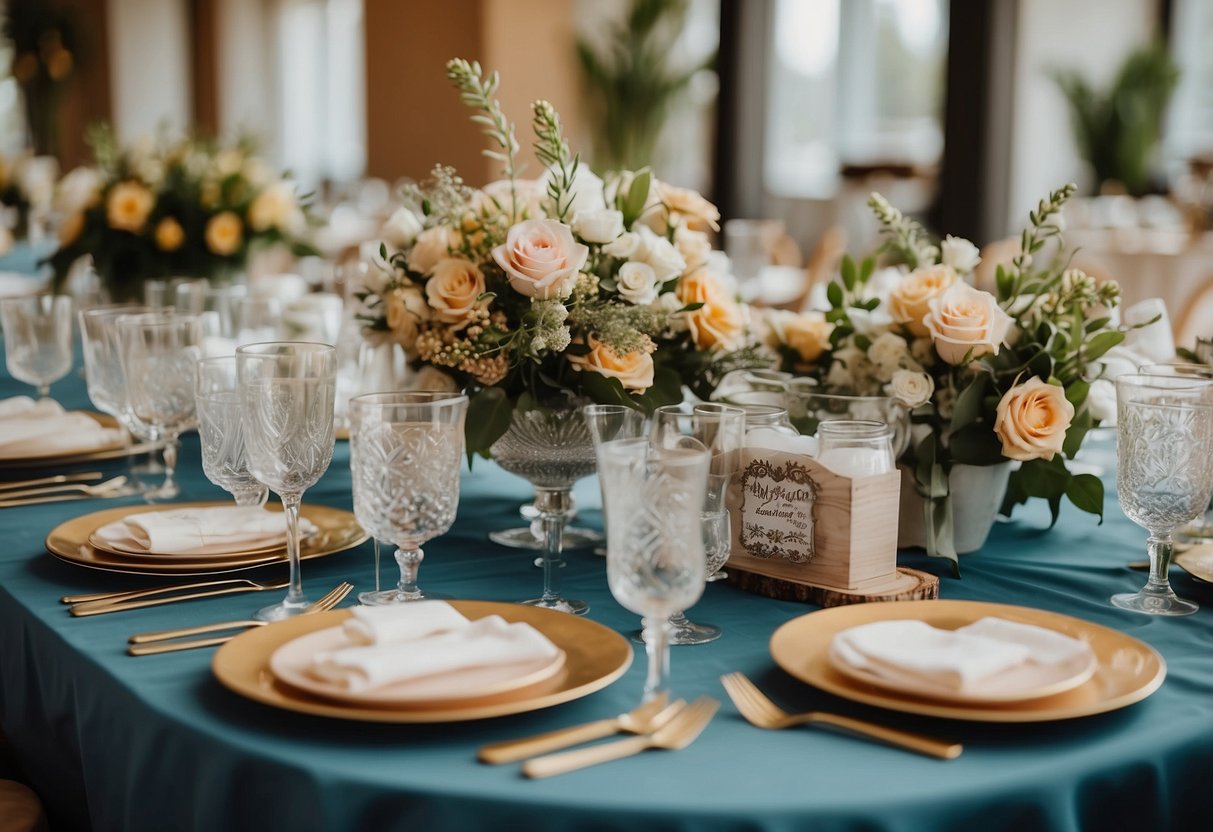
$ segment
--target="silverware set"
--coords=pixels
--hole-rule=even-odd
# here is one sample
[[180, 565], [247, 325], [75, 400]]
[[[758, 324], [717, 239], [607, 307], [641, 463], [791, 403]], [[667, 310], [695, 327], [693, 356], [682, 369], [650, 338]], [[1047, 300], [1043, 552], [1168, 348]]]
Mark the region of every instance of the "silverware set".
[[68, 474], [0, 484], [0, 508], [14, 507], [75, 500], [122, 496], [128, 480], [126, 476], [118, 476], [96, 484], [87, 484], [92, 480], [102, 479], [103, 474], [98, 471], [79, 474]]

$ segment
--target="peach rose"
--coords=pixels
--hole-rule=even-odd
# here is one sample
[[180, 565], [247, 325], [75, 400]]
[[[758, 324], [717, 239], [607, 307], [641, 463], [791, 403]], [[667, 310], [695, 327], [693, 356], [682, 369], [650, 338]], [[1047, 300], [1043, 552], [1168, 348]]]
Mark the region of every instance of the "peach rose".
[[736, 302], [727, 294], [715, 276], [705, 269], [700, 268], [681, 278], [676, 289], [677, 297], [685, 305], [702, 303], [702, 306], [684, 314], [694, 342], [699, 349], [729, 348], [737, 343], [743, 335], [745, 324], [743, 312]]
[[617, 378], [627, 390], [638, 393], [642, 393], [652, 386], [654, 378], [654, 363], [649, 352], [645, 350], [637, 350], [621, 356], [610, 347], [591, 336], [589, 340], [590, 352], [584, 355], [568, 354], [568, 360], [576, 369], [592, 371], [609, 378]]
[[222, 256], [228, 256], [234, 254], [240, 247], [243, 236], [243, 225], [239, 217], [233, 211], [224, 211], [211, 218], [206, 225], [205, 238], [208, 246], [213, 253]]
[[428, 274], [440, 260], [450, 257], [452, 245], [458, 245], [459, 232], [444, 226], [436, 226], [425, 230], [418, 234], [414, 245], [408, 255], [407, 262], [409, 270], [422, 274]]
[[936, 351], [945, 362], [955, 365], [963, 361], [967, 353], [973, 358], [988, 354], [997, 354], [1009, 335], [1014, 320], [1000, 308], [992, 295], [961, 282], [952, 284], [943, 294], [929, 302], [930, 310], [924, 320]]
[[829, 345], [829, 338], [834, 326], [819, 317], [806, 314], [789, 314], [777, 320], [774, 324], [777, 329], [780, 341], [795, 350], [803, 362], [810, 364], [816, 361]]
[[285, 181], [278, 181], [263, 190], [254, 199], [249, 208], [249, 224], [254, 230], [259, 232], [274, 228], [284, 232], [297, 233], [304, 224], [304, 219], [299, 207], [292, 184]]
[[994, 430], [1002, 442], [1002, 454], [1009, 459], [1024, 461], [1040, 458], [1050, 461], [1062, 448], [1066, 433], [1075, 414], [1074, 406], [1066, 399], [1063, 387], [1046, 383], [1037, 376], [1012, 388], [1002, 398], [997, 406]]
[[124, 181], [115, 185], [108, 195], [106, 207], [107, 220], [113, 228], [137, 233], [142, 230], [155, 202], [154, 195], [145, 187], [137, 181]]
[[516, 224], [508, 230], [506, 242], [492, 250], [492, 257], [505, 272], [512, 288], [521, 294], [534, 299], [547, 300], [568, 298], [576, 282], [578, 273], [588, 257], [588, 247], [576, 242], [569, 227], [555, 220], [529, 220]]
[[914, 336], [925, 336], [929, 333], [923, 319], [928, 314], [930, 301], [938, 297], [958, 280], [956, 272], [951, 266], [938, 265], [917, 269], [893, 287], [887, 302], [888, 310], [895, 323], [903, 323]]
[[169, 252], [179, 249], [183, 243], [185, 236], [183, 228], [174, 217], [165, 217], [157, 224], [154, 235], [156, 244], [161, 250]]
[[392, 291], [386, 299], [386, 321], [396, 340], [407, 350], [411, 350], [415, 343], [421, 326], [430, 316], [430, 310], [419, 288], [415, 286], [405, 286]]
[[458, 325], [468, 323], [477, 307], [480, 296], [485, 292], [485, 282], [483, 274], [476, 265], [462, 258], [446, 258], [436, 264], [425, 286], [426, 297], [436, 319], [445, 323]]
[[715, 231], [720, 231], [720, 213], [717, 207], [696, 191], [671, 185], [664, 182], [656, 182], [656, 194], [668, 210], [670, 226], [683, 226], [700, 229], [706, 226]]

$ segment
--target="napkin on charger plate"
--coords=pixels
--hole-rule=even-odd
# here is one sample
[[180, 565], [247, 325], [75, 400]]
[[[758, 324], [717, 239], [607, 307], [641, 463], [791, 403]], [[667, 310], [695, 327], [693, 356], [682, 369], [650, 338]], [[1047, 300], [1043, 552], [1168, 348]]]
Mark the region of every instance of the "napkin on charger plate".
[[[225, 554], [286, 544], [287, 536], [285, 513], [269, 511], [261, 507], [213, 506], [196, 508], [184, 508], [138, 513], [97, 529], [95, 533], [101, 540], [120, 549], [175, 555]], [[301, 539], [315, 533], [316, 526], [302, 516], [298, 522]]]
[[351, 616], [343, 624], [343, 632], [351, 643], [362, 646], [386, 644], [422, 638], [438, 632], [463, 627], [469, 623], [468, 619], [446, 602], [431, 600], [423, 600], [405, 604], [372, 607], [360, 606], [351, 609]]
[[955, 630], [939, 629], [919, 620], [888, 620], [861, 625], [836, 633], [831, 644], [832, 655], [846, 664], [896, 682], [925, 683], [953, 692], [963, 692], [984, 680], [1025, 663], [1047, 666], [1064, 664], [1090, 653], [1090, 647], [1084, 642], [1045, 628], [992, 617], [987, 617]]
[[35, 400], [26, 396], [18, 396], [0, 401], [0, 457], [18, 454], [24, 455], [87, 450], [106, 446], [122, 440], [121, 430], [106, 428], [84, 413], [67, 411], [56, 401], [49, 399]]
[[[375, 613], [377, 630], [384, 635], [390, 630], [395, 639], [318, 653], [313, 659], [309, 672], [317, 678], [355, 693], [366, 691], [392, 684], [473, 668], [520, 664], [555, 658], [560, 650], [539, 631], [524, 622], [511, 623], [495, 615], [472, 621], [457, 622], [454, 617], [433, 607], [415, 613], [410, 609], [420, 604], [381, 608], [401, 616], [399, 621], [387, 625], [388, 613]], [[456, 616], [463, 617], [443, 602], [428, 602], [446, 607]], [[436, 632], [429, 628], [444, 627]]]

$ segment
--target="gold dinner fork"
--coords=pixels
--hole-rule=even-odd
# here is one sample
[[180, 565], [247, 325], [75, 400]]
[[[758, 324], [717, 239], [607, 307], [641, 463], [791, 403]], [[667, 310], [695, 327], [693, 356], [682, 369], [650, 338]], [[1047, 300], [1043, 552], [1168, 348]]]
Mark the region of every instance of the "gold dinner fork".
[[1, 495], [2, 499], [0, 506], [12, 506], [34, 504], [40, 502], [51, 502], [89, 497], [111, 496], [127, 483], [127, 476], [119, 476], [95, 485], [77, 484], [66, 484], [6, 491]]
[[680, 750], [688, 746], [697, 738], [714, 716], [720, 704], [717, 700], [707, 697], [701, 697], [684, 708], [663, 727], [653, 733], [596, 746], [534, 758], [523, 765], [522, 772], [529, 778], [543, 778], [634, 755], [649, 749]]
[[725, 690], [744, 718], [757, 727], [768, 729], [779, 729], [802, 724], [827, 725], [911, 751], [943, 759], [954, 759], [963, 752], [962, 745], [841, 715], [818, 711], [790, 714], [780, 708], [756, 687], [747, 677], [740, 673], [730, 673], [721, 677]]
[[[171, 641], [188, 636], [230, 630], [242, 630], [263, 626], [269, 622], [250, 619], [217, 623], [134, 635], [129, 638], [128, 654], [135, 656], [151, 655], [219, 645], [235, 637], [238, 633], [231, 633], [221, 636], [184, 642]], [[331, 610], [346, 597], [353, 588], [352, 584], [343, 582], [321, 598], [307, 607], [301, 615]]]

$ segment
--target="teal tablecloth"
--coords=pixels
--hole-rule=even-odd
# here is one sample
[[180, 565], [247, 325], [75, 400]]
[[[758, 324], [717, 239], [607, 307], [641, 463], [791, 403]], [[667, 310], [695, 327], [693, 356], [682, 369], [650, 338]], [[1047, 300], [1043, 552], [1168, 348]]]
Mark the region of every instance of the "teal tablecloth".
[[[156, 581], [88, 571], [52, 559], [41, 548], [46, 533], [61, 521], [115, 501], [68, 503], [0, 512], [0, 722], [58, 827], [123, 830], [232, 829], [348, 830], [485, 829], [578, 830], [639, 829], [736, 830], [1193, 830], [1213, 828], [1213, 592], [1178, 573], [1176, 589], [1206, 605], [1195, 616], [1167, 621], [1118, 611], [1106, 602], [1112, 592], [1136, 588], [1144, 578], [1124, 565], [1142, 557], [1144, 536], [1110, 499], [1106, 524], [1071, 512], [1047, 535], [1039, 509], [998, 527], [983, 552], [964, 558], [964, 580], [942, 579], [942, 597], [1016, 603], [1067, 613], [1125, 631], [1159, 649], [1169, 665], [1167, 680], [1153, 697], [1119, 712], [1062, 723], [994, 726], [911, 717], [852, 704], [799, 684], [773, 666], [766, 644], [776, 626], [812, 608], [745, 594], [728, 585], [711, 584], [691, 617], [721, 625], [726, 635], [713, 644], [673, 650], [673, 677], [677, 694], [724, 696], [717, 678], [726, 671], [743, 670], [791, 709], [834, 709], [964, 741], [962, 758], [945, 763], [815, 729], [764, 732], [745, 724], [728, 701], [700, 739], [683, 753], [658, 752], [548, 780], [525, 781], [514, 766], [488, 767], [473, 762], [478, 745], [618, 713], [635, 704], [642, 684], [643, 660], [607, 690], [547, 711], [475, 723], [420, 727], [348, 723], [277, 711], [228, 693], [209, 674], [210, 650], [135, 659], [122, 652], [128, 634], [246, 616], [266, 597], [239, 596], [74, 620], [57, 600], [66, 593], [108, 590]], [[428, 545], [422, 584], [458, 597], [513, 601], [534, 595], [541, 580], [528, 555], [489, 544], [486, 532], [513, 524], [528, 486], [485, 463], [464, 478], [459, 518], [450, 533]], [[567, 591], [591, 602], [591, 617], [622, 632], [637, 621], [610, 598], [602, 559], [577, 551], [564, 571]], [[305, 585], [315, 596], [346, 577], [365, 590], [372, 581], [370, 546], [304, 565]], [[331, 469], [307, 500], [349, 508], [348, 447], [339, 444]], [[219, 498], [200, 473], [196, 438], [188, 438], [182, 455], [184, 499]], [[81, 384], [74, 378], [56, 385], [53, 393], [70, 406], [87, 406]], [[907, 554], [909, 565], [942, 573], [937, 563]], [[2, 376], [0, 397], [21, 392], [20, 385]], [[597, 503], [590, 481], [580, 489], [583, 507]]]

